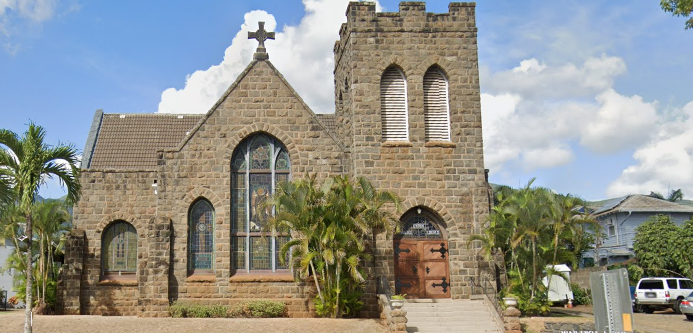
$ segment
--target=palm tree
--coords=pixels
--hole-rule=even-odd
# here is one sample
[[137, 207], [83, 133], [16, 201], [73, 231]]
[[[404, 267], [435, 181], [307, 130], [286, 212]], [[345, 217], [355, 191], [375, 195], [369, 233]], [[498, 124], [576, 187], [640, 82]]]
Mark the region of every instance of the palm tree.
[[670, 190], [668, 197], [665, 198], [662, 194], [658, 192], [653, 191], [648, 195], [651, 197], [672, 202], [675, 202], [683, 200], [684, 195], [681, 189], [678, 189], [674, 190]]
[[[553, 208], [551, 222], [551, 226], [553, 233], [553, 249], [552, 266], [556, 266], [559, 247], [559, 239], [566, 239], [567, 234], [574, 236], [579, 232], [580, 228], [587, 224], [598, 225], [596, 219], [588, 213], [582, 213], [579, 209], [585, 207], [585, 201], [580, 198], [568, 194], [566, 195], [554, 195], [552, 199], [553, 203]], [[551, 276], [553, 273], [553, 269], [548, 271], [548, 279], [547, 290], [550, 290]]]
[[69, 226], [65, 224], [70, 220], [70, 216], [63, 202], [57, 201], [45, 201], [36, 205], [33, 215], [39, 242], [39, 252], [38, 275], [37, 277], [41, 287], [39, 294], [40, 300], [40, 306], [46, 306], [46, 292], [49, 275], [54, 267], [54, 256], [60, 249], [60, 245], [61, 237], [69, 230]]
[[[319, 314], [337, 317], [347, 314], [359, 306], [347, 302], [360, 302], [354, 295], [359, 293], [365, 278], [363, 262], [369, 258], [366, 248], [365, 240], [368, 233], [377, 228], [391, 231], [395, 229], [394, 218], [387, 212], [383, 211], [388, 204], [398, 208], [399, 201], [393, 193], [377, 191], [367, 179], [360, 179], [355, 187], [347, 177], [339, 176], [326, 179], [322, 185], [317, 187], [314, 174], [308, 178], [280, 184], [278, 192], [267, 204], [274, 206], [275, 214], [267, 223], [268, 232], [290, 231], [293, 238], [282, 247], [279, 257], [285, 260], [287, 252], [291, 251], [291, 265], [302, 279], [312, 277], [318, 291], [316, 308]], [[343, 295], [350, 296], [348, 300], [342, 299]]]
[[27, 244], [26, 267], [27, 282], [26, 287], [26, 307], [24, 333], [32, 333], [31, 319], [32, 297], [32, 279], [33, 255], [32, 251], [33, 231], [33, 216], [32, 207], [34, 203], [36, 194], [49, 177], [57, 177], [62, 185], [67, 189], [67, 202], [72, 203], [77, 201], [81, 191], [81, 187], [78, 181], [79, 170], [77, 166], [78, 162], [77, 150], [71, 145], [59, 144], [55, 146], [48, 145], [45, 141], [46, 131], [40, 126], [30, 123], [28, 129], [21, 137], [12, 131], [0, 129], [0, 144], [5, 148], [0, 150], [0, 169], [5, 169], [5, 177], [12, 188], [20, 210], [26, 220], [26, 240]]
[[523, 244], [531, 251], [530, 259], [532, 268], [532, 278], [531, 299], [534, 298], [538, 287], [539, 275], [538, 266], [540, 266], [541, 260], [538, 251], [538, 247], [540, 238], [545, 232], [546, 227], [550, 222], [550, 205], [549, 201], [552, 194], [550, 190], [543, 188], [532, 188], [531, 186], [535, 179], [531, 179], [526, 186], [513, 194], [509, 199], [507, 211], [517, 219], [517, 226], [511, 238], [511, 247], [516, 249]]

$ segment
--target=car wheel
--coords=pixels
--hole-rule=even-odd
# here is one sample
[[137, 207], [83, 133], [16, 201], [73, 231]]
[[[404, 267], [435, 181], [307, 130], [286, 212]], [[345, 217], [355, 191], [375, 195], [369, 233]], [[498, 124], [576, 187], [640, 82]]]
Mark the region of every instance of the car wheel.
[[680, 308], [682, 300], [683, 300], [682, 298], [678, 298], [675, 303], [673, 309], [676, 314], [680, 314], [682, 313]]
[[636, 304], [634, 307], [633, 312], [636, 313], [641, 313], [645, 312], [644, 307], [643, 305]]
[[643, 312], [649, 314], [650, 314], [654, 313], [654, 309], [650, 307], [646, 306], [643, 306], [642, 309]]
[[693, 321], [693, 315], [691, 314], [685, 314], [686, 318], [690, 321]]

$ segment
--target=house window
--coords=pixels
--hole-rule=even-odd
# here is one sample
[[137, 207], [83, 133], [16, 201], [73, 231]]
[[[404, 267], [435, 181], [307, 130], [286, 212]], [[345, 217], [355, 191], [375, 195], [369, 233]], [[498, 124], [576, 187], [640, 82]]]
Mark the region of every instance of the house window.
[[450, 141], [450, 124], [449, 113], [448, 90], [448, 81], [439, 67], [432, 67], [426, 73], [424, 77], [424, 116], [426, 141]]
[[258, 134], [245, 140], [237, 147], [232, 159], [232, 225], [231, 229], [232, 237], [232, 267], [238, 272], [274, 272], [287, 269], [286, 263], [282, 264], [278, 257], [279, 250], [290, 239], [287, 234], [268, 234], [263, 228], [268, 215], [272, 213], [267, 207], [263, 208], [262, 203], [267, 200], [281, 182], [288, 181], [290, 177], [290, 161], [288, 152], [282, 143], [268, 135]]
[[137, 233], [134, 227], [130, 223], [123, 221], [115, 221], [108, 226], [105, 230], [102, 237], [102, 278], [107, 279], [118, 278], [122, 279], [135, 278], [137, 263]]
[[408, 117], [407, 94], [407, 87], [404, 75], [398, 67], [391, 66], [382, 74], [380, 86], [381, 106], [382, 136], [384, 141], [408, 141]]
[[607, 233], [608, 237], [612, 237], [616, 236], [616, 228], [614, 224], [612, 219], [608, 219], [606, 225], [607, 223]]
[[190, 274], [208, 274], [213, 273], [214, 267], [214, 211], [212, 206], [207, 200], [201, 199], [192, 204], [189, 214], [189, 251], [188, 270]]

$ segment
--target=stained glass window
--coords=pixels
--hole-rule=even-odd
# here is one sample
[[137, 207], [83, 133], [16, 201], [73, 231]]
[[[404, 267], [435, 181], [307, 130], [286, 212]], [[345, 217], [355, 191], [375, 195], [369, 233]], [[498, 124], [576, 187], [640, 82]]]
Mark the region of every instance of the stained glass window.
[[190, 212], [189, 235], [189, 246], [190, 250], [189, 269], [191, 273], [199, 273], [210, 272], [213, 270], [214, 254], [214, 212], [210, 203], [205, 200], [198, 200], [193, 206]]
[[137, 261], [137, 234], [135, 229], [131, 224], [124, 221], [116, 221], [108, 226], [105, 230], [103, 235], [102, 250], [102, 267], [103, 275], [113, 275], [132, 274], [136, 273]]
[[410, 211], [403, 216], [402, 221], [402, 230], [397, 236], [400, 238], [444, 238], [437, 223], [433, 222], [434, 217], [431, 213], [421, 209], [420, 207], [415, 210]]
[[281, 233], [269, 235], [262, 229], [268, 217], [272, 213], [271, 208], [263, 207], [263, 203], [272, 195], [280, 182], [289, 181], [291, 165], [288, 152], [282, 143], [268, 135], [257, 134], [241, 142], [234, 153], [232, 160], [232, 238], [232, 265], [237, 272], [266, 271], [274, 271], [287, 269], [287, 265], [282, 265], [278, 258], [278, 253], [282, 245], [288, 242], [288, 236]]

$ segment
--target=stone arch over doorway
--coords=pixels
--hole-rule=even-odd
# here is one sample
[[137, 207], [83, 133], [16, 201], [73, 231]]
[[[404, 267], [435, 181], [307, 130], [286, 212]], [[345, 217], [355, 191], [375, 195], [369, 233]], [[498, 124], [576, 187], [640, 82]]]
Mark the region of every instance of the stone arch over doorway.
[[393, 244], [395, 275], [395, 293], [400, 294], [406, 294], [408, 298], [450, 298], [451, 291], [450, 280], [448, 236], [444, 222], [436, 212], [426, 207], [419, 206], [409, 209], [400, 219], [402, 226], [401, 232], [395, 235]]

